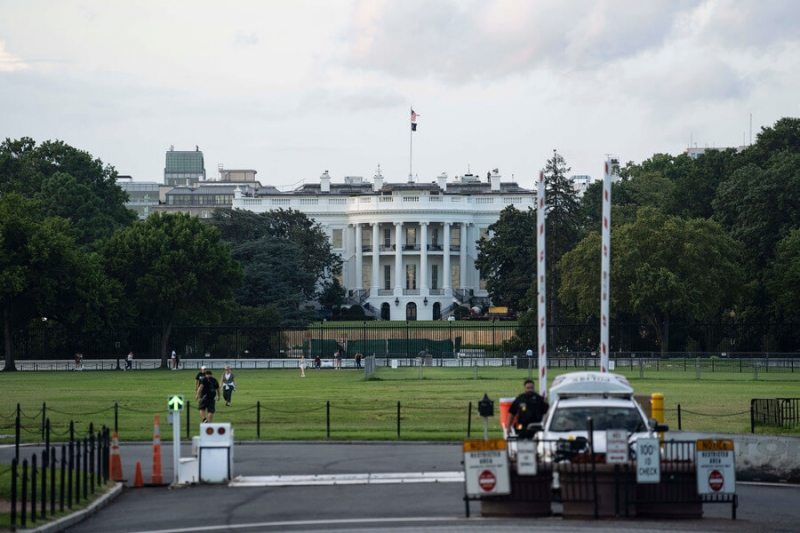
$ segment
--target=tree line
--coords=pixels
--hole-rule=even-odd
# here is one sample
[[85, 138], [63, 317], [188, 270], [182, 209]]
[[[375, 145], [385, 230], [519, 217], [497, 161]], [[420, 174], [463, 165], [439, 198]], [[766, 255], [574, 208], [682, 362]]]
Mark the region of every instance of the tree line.
[[14, 334], [34, 324], [61, 325], [75, 340], [112, 328], [121, 329], [135, 325], [160, 326], [162, 366], [166, 367], [171, 331], [181, 325], [295, 326], [309, 323], [316, 315], [307, 304], [329, 293], [342, 266], [321, 228], [299, 212], [281, 210], [263, 215], [219, 209], [207, 223], [186, 214], [156, 213], [141, 221], [124, 205], [129, 197], [116, 182], [117, 170], [87, 153], [56, 140], [38, 144], [29, 137], [0, 143], [0, 312], [5, 370], [15, 370], [13, 344]]
[[[796, 322], [800, 307], [800, 119], [784, 117], [758, 134], [756, 143], [743, 149], [708, 149], [700, 156], [657, 154], [638, 164], [631, 162], [614, 168], [619, 180], [612, 185], [611, 280], [610, 317], [620, 321], [640, 321], [653, 331], [663, 352], [668, 351], [670, 321], [727, 323], [744, 322]], [[562, 156], [556, 153], [545, 168], [546, 187], [547, 295], [548, 322], [557, 323], [598, 321], [600, 306], [600, 234], [602, 181], [593, 182], [579, 199], [567, 176], [569, 170]], [[490, 228], [492, 238], [479, 241], [477, 263], [494, 303], [521, 311], [521, 347], [535, 344], [537, 287], [536, 280], [536, 211], [522, 212], [509, 206]], [[763, 342], [768, 343], [769, 332], [765, 332]]]

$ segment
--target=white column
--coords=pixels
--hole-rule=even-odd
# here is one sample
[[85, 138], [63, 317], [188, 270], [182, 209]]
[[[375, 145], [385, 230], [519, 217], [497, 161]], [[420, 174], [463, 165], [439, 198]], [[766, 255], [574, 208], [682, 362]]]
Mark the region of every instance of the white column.
[[362, 225], [359, 223], [355, 223], [355, 239], [356, 271], [356, 285], [355, 289], [359, 291], [363, 289], [363, 257], [362, 234]]
[[427, 295], [428, 287], [428, 272], [427, 235], [429, 222], [420, 222], [421, 243], [420, 246], [420, 281], [419, 286], [420, 290], [420, 294], [424, 296]]
[[395, 259], [395, 295], [398, 296], [402, 294], [402, 286], [401, 282], [402, 276], [402, 232], [403, 222], [394, 222], [396, 231], [395, 244], [395, 252], [396, 250]]
[[[462, 288], [467, 288], [472, 286], [468, 284], [466, 264], [467, 265], [467, 223], [461, 223], [460, 234], [460, 266], [461, 284]], [[472, 273], [471, 271], [469, 277], [472, 278]]]
[[372, 238], [373, 243], [372, 247], [373, 251], [372, 256], [372, 270], [371, 293], [371, 298], [377, 297], [379, 288], [382, 286], [380, 276], [380, 246], [379, 223], [371, 223], [372, 228], [373, 240]]
[[442, 286], [447, 296], [449, 289], [451, 289], [451, 282], [452, 274], [451, 270], [450, 253], [451, 236], [450, 234], [451, 226], [449, 222], [445, 222], [443, 228], [444, 235], [443, 236], [443, 282]]

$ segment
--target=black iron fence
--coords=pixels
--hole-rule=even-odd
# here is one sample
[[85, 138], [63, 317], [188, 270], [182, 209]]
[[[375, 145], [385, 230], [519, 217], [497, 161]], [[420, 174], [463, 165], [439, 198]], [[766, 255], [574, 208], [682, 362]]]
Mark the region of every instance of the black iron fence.
[[790, 429], [800, 426], [800, 398], [768, 398], [766, 399], [751, 399], [750, 409], [751, 423], [751, 432], [754, 433], [757, 426], [761, 426]]
[[17, 421], [17, 450], [9, 468], [11, 481], [10, 494], [10, 531], [16, 531], [18, 525], [23, 529], [34, 526], [39, 521], [46, 521], [93, 498], [98, 488], [109, 482], [110, 431], [105, 426], [96, 432], [90, 422], [88, 433], [83, 438], [76, 436], [73, 422], [70, 422], [69, 439], [60, 445], [60, 456], [57, 446], [50, 444], [51, 431], [49, 418], [45, 424], [45, 445], [40, 454], [32, 454], [30, 461], [26, 458], [19, 461], [19, 439], [20, 423], [18, 414]]
[[[372, 322], [337, 324], [316, 324], [305, 328], [253, 327], [175, 327], [170, 337], [168, 349], [177, 351], [181, 357], [244, 358], [280, 358], [290, 354], [304, 353], [306, 357], [329, 356], [341, 348], [350, 358], [357, 351], [378, 356], [389, 353], [401, 353], [412, 356], [424, 349], [434, 357], [452, 357], [470, 351], [494, 355], [523, 351], [536, 345], [537, 328], [498, 321], [444, 321], [434, 324], [407, 322]], [[105, 331], [98, 334], [82, 335], [64, 328], [52, 320], [40, 325], [17, 332], [12, 340], [15, 357], [22, 360], [51, 359], [71, 359], [78, 351], [87, 359], [121, 359], [131, 350], [137, 358], [160, 358], [161, 327], [138, 327]], [[795, 323], [756, 323], [738, 324], [710, 323], [706, 324], [672, 323], [669, 329], [668, 352], [674, 354], [715, 354], [731, 358], [757, 353], [800, 353], [800, 327]], [[564, 353], [591, 353], [597, 350], [600, 332], [598, 324], [556, 324], [548, 326], [548, 352], [552, 356]], [[610, 327], [610, 354], [661, 354], [662, 350], [649, 326], [637, 323], [622, 323]]]

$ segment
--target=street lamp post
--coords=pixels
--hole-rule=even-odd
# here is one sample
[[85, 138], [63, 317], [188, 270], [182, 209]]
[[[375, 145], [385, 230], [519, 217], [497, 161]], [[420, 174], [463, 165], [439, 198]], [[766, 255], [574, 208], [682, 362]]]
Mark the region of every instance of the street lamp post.
[[729, 334], [729, 339], [731, 351], [733, 351], [736, 343], [737, 331], [735, 325], [735, 318], [736, 314], [734, 310], [732, 309], [729, 314], [731, 321], [730, 329]]

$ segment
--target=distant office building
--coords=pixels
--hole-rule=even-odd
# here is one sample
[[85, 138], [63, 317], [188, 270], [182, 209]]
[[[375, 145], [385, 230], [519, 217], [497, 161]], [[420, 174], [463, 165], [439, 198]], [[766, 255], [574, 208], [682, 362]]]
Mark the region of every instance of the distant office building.
[[174, 147], [170, 146], [170, 150], [166, 152], [166, 163], [164, 171], [164, 184], [170, 186], [194, 186], [200, 181], [206, 180], [203, 152], [197, 146], [195, 151], [175, 151]]
[[117, 184], [129, 195], [129, 201], [125, 204], [127, 208], [136, 211], [139, 219], [143, 220], [157, 208], [159, 204], [159, 184], [155, 182], [134, 182], [131, 176], [127, 175], [121, 175], [117, 177]]

